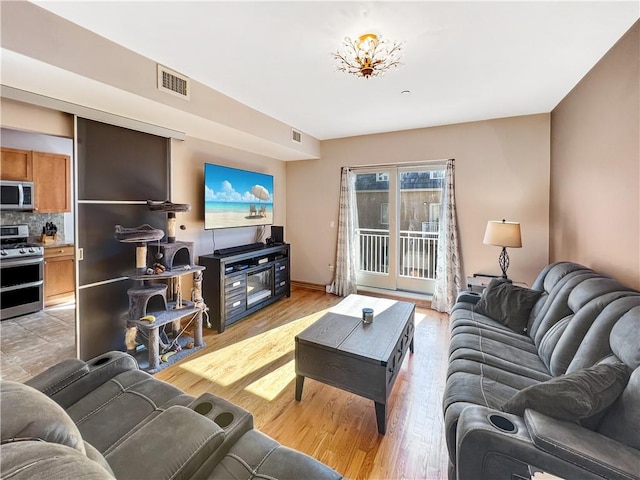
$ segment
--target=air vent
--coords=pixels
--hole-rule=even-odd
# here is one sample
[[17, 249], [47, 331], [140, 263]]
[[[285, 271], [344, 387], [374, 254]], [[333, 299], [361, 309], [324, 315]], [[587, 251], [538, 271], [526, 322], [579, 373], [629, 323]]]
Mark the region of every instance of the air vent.
[[301, 143], [301, 132], [292, 129], [292, 141], [299, 143]]
[[190, 97], [190, 79], [159, 64], [158, 65], [158, 76], [157, 83], [158, 89], [172, 94], [188, 100]]

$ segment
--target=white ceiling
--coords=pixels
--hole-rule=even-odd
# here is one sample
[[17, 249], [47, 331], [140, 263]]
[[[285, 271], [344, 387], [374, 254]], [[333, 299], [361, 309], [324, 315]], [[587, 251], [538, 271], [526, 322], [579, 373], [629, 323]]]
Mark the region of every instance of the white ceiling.
[[[183, 2], [179, 1], [77, 2], [40, 2], [36, 4], [153, 60], [163, 64], [245, 104], [320, 139], [384, 132], [551, 111], [639, 17], [638, 1], [626, 2], [365, 2]], [[370, 31], [404, 43], [404, 66], [380, 78], [362, 79], [335, 71], [331, 55], [345, 36], [354, 37]], [[401, 95], [402, 90], [410, 90], [411, 95]]]

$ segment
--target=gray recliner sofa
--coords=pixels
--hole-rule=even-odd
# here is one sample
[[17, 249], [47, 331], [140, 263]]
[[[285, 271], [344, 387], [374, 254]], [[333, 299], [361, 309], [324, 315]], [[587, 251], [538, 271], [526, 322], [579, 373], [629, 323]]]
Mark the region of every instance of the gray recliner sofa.
[[[561, 262], [546, 267], [539, 275], [531, 289], [540, 292], [530, 312], [525, 332], [517, 332], [478, 310], [479, 296], [467, 293], [461, 294], [450, 318], [450, 358], [443, 403], [446, 439], [450, 460], [450, 479], [500, 479], [529, 478], [534, 471], [544, 471], [565, 479], [640, 479], [640, 293], [578, 264]], [[565, 418], [555, 412], [571, 411], [572, 402], [586, 402], [589, 395], [573, 394], [568, 402], [545, 392], [551, 392], [554, 383], [600, 369], [605, 364], [615, 367], [620, 363], [627, 376], [615, 394], [613, 402], [588, 418]], [[516, 414], [508, 412], [515, 399], [529, 401], [523, 411]], [[537, 404], [527, 396], [532, 390], [550, 397]]]
[[205, 394], [195, 399], [169, 384], [156, 379], [139, 369], [133, 357], [121, 352], [110, 352], [87, 362], [76, 360], [64, 361], [23, 384], [4, 380], [0, 381], [0, 410], [2, 442], [0, 446], [0, 477], [4, 479], [46, 479], [57, 478], [158, 480], [163, 479], [300, 479], [304, 478], [339, 479], [338, 473], [311, 457], [283, 446], [253, 428], [253, 418], [250, 413], [214, 395]]

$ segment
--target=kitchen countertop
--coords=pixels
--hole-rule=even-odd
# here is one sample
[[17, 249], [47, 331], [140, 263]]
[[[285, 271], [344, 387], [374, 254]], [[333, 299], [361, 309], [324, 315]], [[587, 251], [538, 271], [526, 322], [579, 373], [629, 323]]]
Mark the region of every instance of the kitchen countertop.
[[73, 242], [62, 240], [56, 240], [55, 242], [51, 243], [44, 244], [40, 239], [40, 237], [30, 238], [30, 243], [47, 248], [57, 248], [70, 246], [74, 246]]
[[45, 248], [57, 248], [70, 246], [74, 246], [73, 242], [57, 241], [53, 243], [43, 244], [41, 245]]

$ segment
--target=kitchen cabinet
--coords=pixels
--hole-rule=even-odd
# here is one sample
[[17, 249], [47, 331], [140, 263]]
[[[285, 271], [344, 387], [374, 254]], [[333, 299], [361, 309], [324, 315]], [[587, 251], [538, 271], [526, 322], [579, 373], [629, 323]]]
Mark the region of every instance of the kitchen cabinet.
[[41, 213], [50, 213], [71, 212], [71, 178], [70, 157], [66, 155], [32, 151], [33, 167], [33, 178], [35, 194], [34, 199], [34, 212]]
[[23, 181], [33, 181], [33, 172], [32, 151], [8, 148], [3, 147], [1, 150], [0, 175], [0, 180]]
[[44, 299], [46, 307], [73, 300], [75, 289], [75, 278], [74, 245], [64, 245], [62, 246], [50, 246], [44, 248]]
[[21, 181], [32, 181], [34, 185], [34, 213], [62, 213], [71, 211], [71, 161], [68, 155], [7, 148], [2, 148], [0, 178], [4, 180]]

